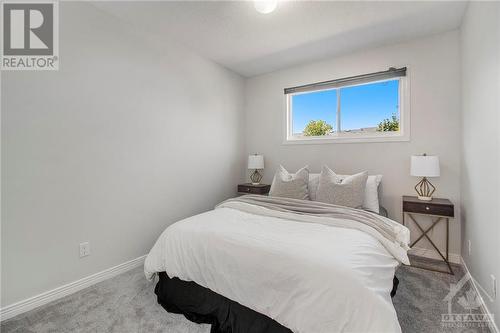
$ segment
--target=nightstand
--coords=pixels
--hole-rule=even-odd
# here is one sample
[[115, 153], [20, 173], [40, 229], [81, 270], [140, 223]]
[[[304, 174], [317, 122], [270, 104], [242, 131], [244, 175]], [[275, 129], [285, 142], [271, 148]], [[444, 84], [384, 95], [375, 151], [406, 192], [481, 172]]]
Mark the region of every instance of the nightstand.
[[238, 187], [238, 194], [254, 194], [267, 195], [270, 190], [270, 185], [266, 184], [257, 184], [257, 185], [250, 183], [247, 183], [243, 184], [239, 184]]
[[[425, 237], [437, 252], [446, 264], [449, 271], [444, 271], [426, 267], [411, 265], [414, 267], [422, 268], [439, 272], [454, 274], [449, 261], [449, 219], [454, 217], [454, 205], [450, 200], [446, 199], [434, 198], [430, 201], [423, 201], [413, 196], [403, 196], [402, 200], [403, 222], [404, 226], [406, 214], [409, 218], [417, 227], [421, 231], [421, 235], [409, 245], [412, 247]], [[446, 250], [445, 255], [440, 251], [428, 234], [432, 229], [442, 221], [446, 222]], [[431, 216], [432, 224], [425, 230], [418, 222], [416, 218], [419, 215]]]

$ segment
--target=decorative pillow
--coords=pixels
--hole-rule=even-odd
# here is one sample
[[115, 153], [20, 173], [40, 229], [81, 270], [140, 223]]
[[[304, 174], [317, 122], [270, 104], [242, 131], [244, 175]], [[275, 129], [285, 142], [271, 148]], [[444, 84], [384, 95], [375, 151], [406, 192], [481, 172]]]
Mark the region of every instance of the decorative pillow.
[[382, 179], [382, 175], [375, 175], [373, 176], [368, 176], [366, 184], [363, 206], [364, 209], [374, 212], [378, 214], [379, 212], [379, 203], [378, 188], [380, 183]]
[[[369, 210], [378, 214], [379, 212], [379, 199], [378, 188], [380, 184], [383, 177], [382, 175], [369, 175], [367, 179], [364, 198], [363, 203], [363, 209]], [[314, 200], [315, 202], [319, 183], [320, 174], [310, 173], [309, 176], [309, 184], [308, 182], [310, 200]], [[342, 180], [350, 175], [336, 175]]]
[[281, 165], [275, 175], [269, 192], [269, 196], [284, 197], [297, 199], [308, 200], [309, 198], [308, 184], [309, 174], [308, 165], [299, 170], [295, 174], [291, 174]]
[[308, 186], [309, 192], [309, 196], [310, 200], [315, 201], [316, 201], [316, 196], [319, 183], [320, 174], [317, 173], [315, 174], [310, 173], [309, 176]]
[[368, 176], [366, 171], [342, 179], [326, 166], [323, 166], [319, 181], [318, 189], [316, 197], [317, 201], [355, 208], [360, 208], [363, 206], [366, 184]]

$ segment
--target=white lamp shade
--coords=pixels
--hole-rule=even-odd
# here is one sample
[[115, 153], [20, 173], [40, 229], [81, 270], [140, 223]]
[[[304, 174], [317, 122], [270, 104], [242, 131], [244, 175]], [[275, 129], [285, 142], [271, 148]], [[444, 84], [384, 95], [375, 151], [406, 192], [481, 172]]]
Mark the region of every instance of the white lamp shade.
[[264, 169], [264, 156], [262, 155], [255, 154], [253, 155], [249, 155], [248, 160], [248, 169]]
[[422, 155], [417, 156], [413, 155], [415, 156], [411, 156], [411, 175], [419, 177], [440, 177], [440, 171], [439, 160], [438, 156], [434, 156]]

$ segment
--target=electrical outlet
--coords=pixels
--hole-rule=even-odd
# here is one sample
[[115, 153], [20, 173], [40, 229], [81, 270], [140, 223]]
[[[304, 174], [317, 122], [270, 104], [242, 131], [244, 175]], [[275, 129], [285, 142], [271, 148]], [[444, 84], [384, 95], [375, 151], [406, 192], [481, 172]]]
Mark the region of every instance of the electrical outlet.
[[496, 279], [494, 275], [490, 275], [492, 284], [492, 294], [494, 299], [496, 299], [497, 295], [497, 288]]
[[80, 243], [79, 248], [80, 258], [91, 255], [90, 254], [90, 243], [88, 242], [83, 242], [85, 243]]
[[471, 240], [468, 240], [468, 256], [472, 255], [471, 254], [472, 249]]

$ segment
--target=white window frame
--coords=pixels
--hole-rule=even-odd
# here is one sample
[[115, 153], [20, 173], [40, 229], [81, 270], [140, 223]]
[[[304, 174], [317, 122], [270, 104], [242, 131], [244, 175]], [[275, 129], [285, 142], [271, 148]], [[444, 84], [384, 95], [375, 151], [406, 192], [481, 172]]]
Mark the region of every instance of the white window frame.
[[[337, 128], [332, 135], [322, 136], [294, 136], [293, 131], [292, 96], [301, 94], [315, 92], [313, 91], [292, 93], [285, 94], [285, 118], [284, 139], [283, 144], [317, 144], [340, 143], [358, 143], [381, 142], [401, 142], [410, 140], [410, 86], [409, 88], [410, 76], [408, 68], [406, 75], [398, 78], [394, 78], [383, 80], [376, 80], [361, 84], [347, 85], [339, 89], [349, 87], [394, 80], [399, 79], [399, 111], [400, 127], [398, 132], [383, 132], [360, 134], [361, 133], [337, 132]], [[314, 91], [336, 90], [337, 88], [331, 89], [319, 89]], [[337, 104], [340, 97], [337, 92]], [[334, 110], [338, 118], [337, 112]]]

